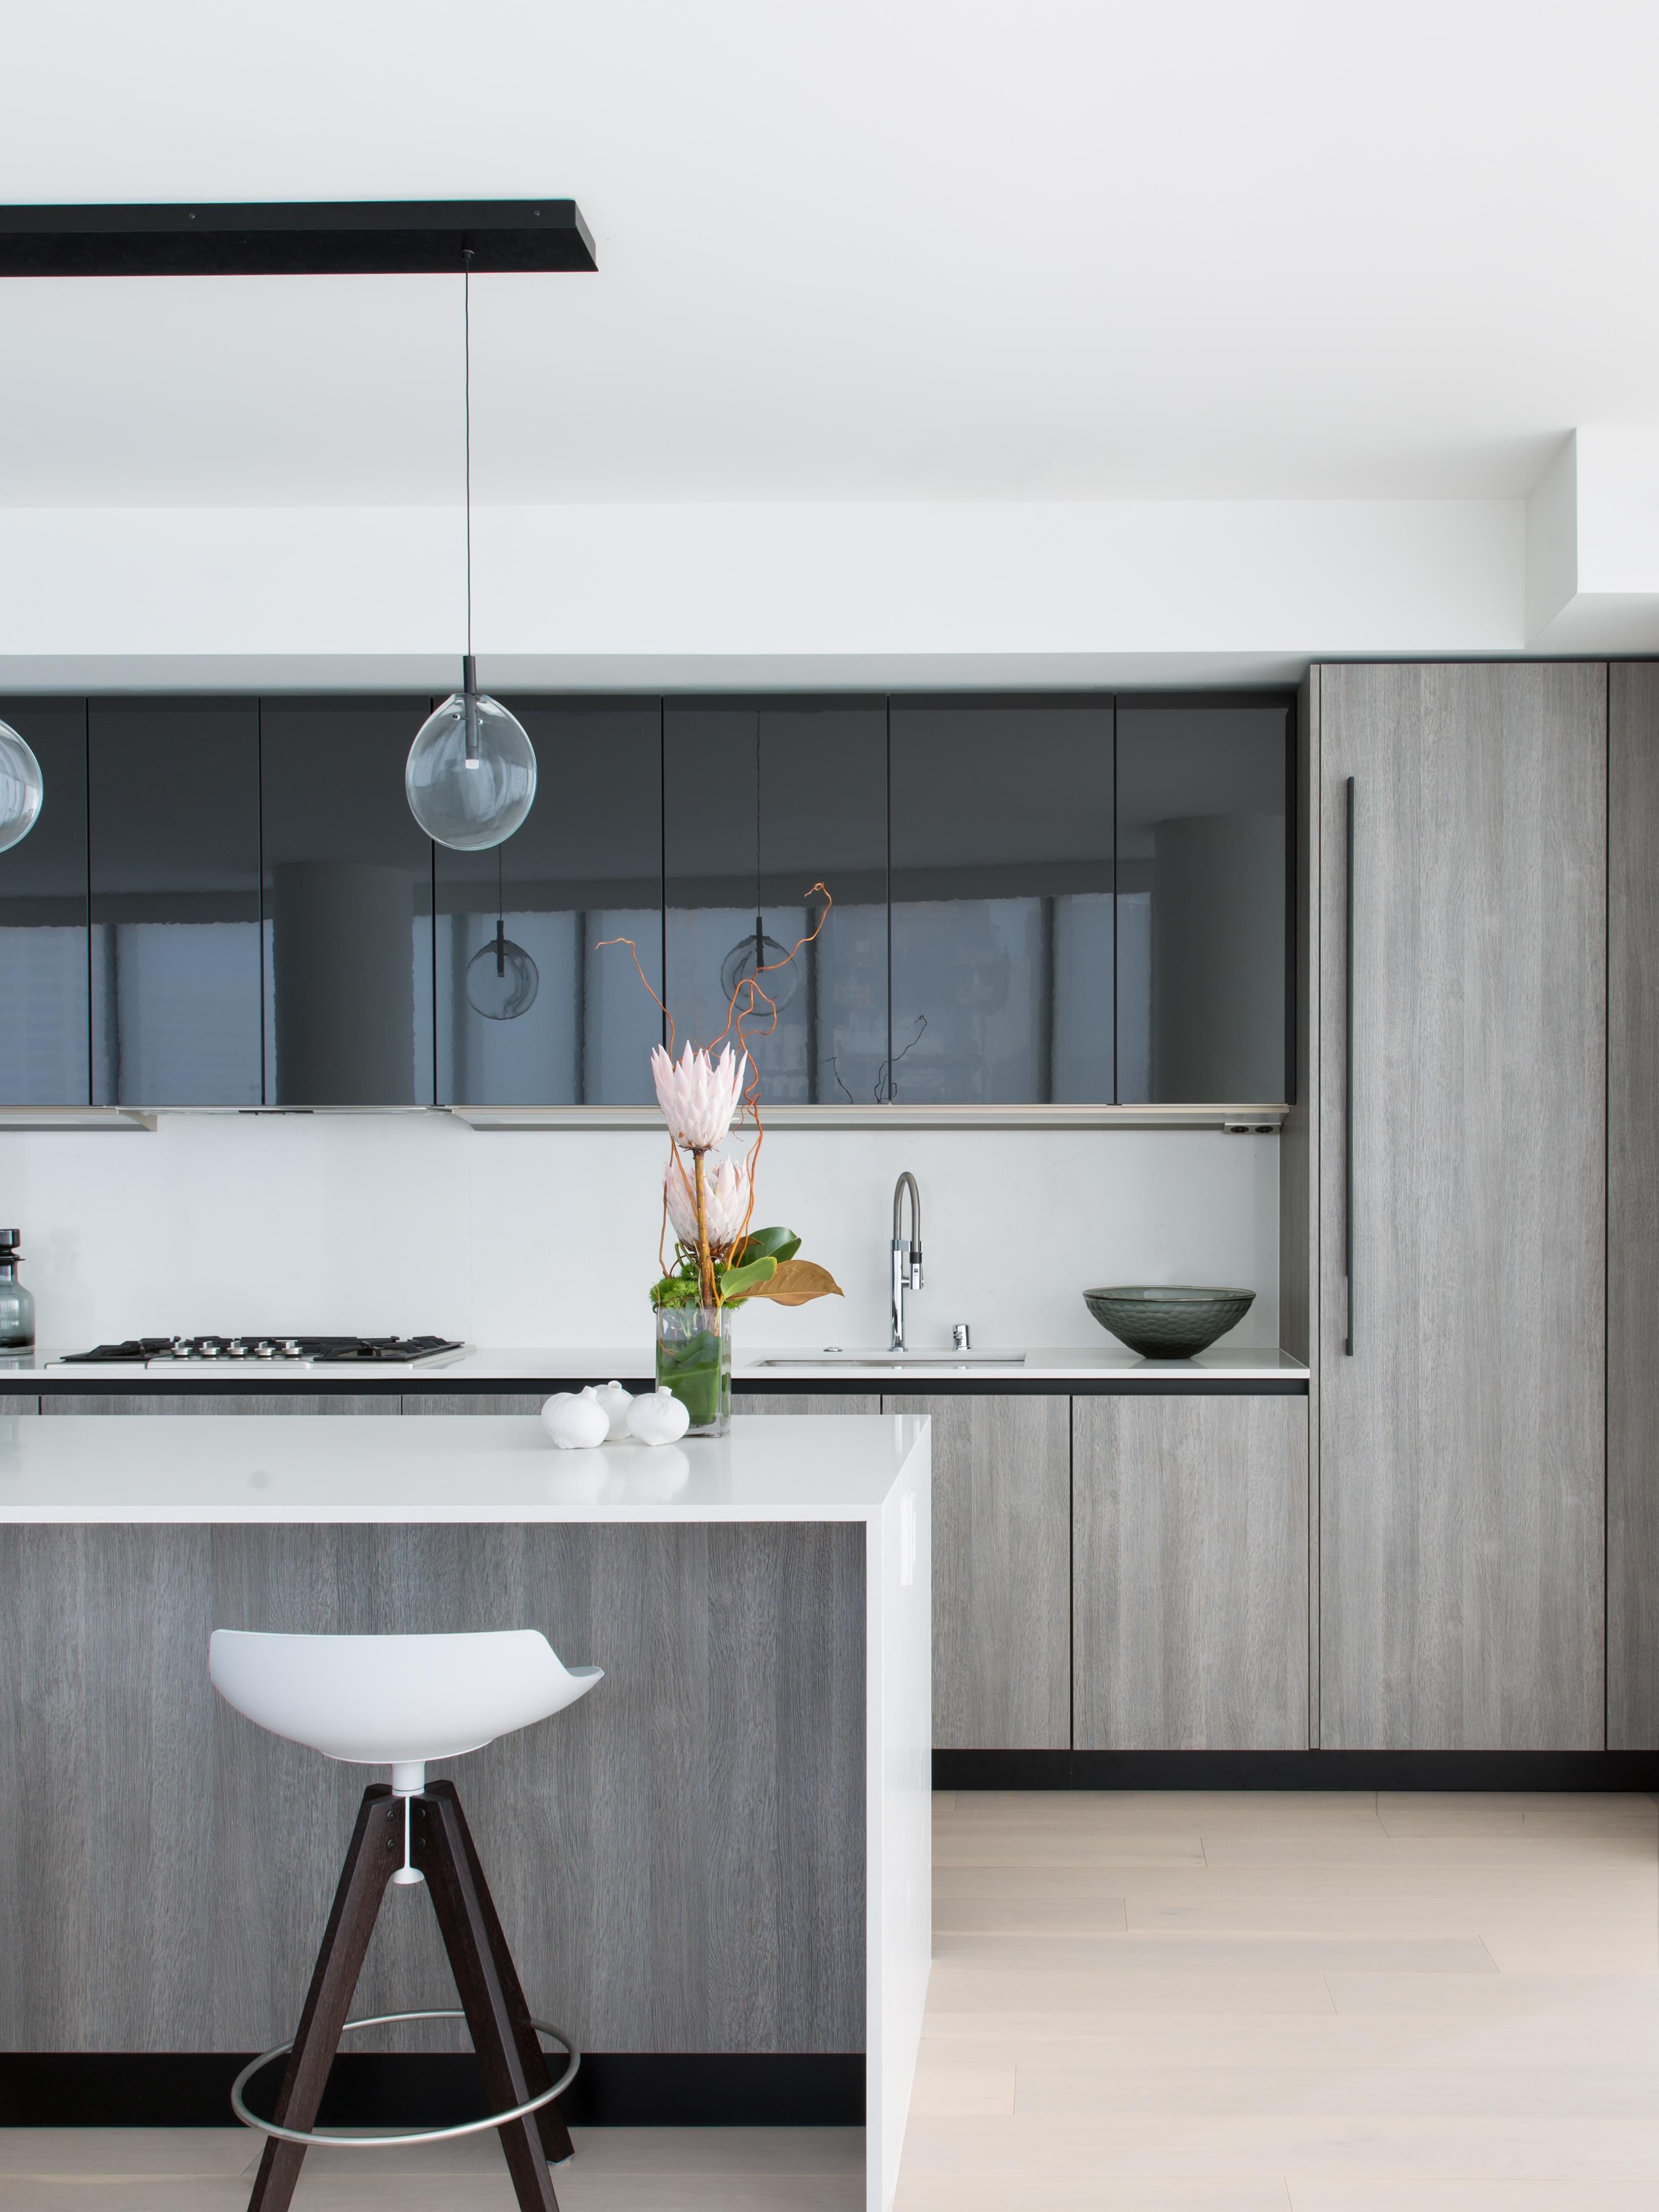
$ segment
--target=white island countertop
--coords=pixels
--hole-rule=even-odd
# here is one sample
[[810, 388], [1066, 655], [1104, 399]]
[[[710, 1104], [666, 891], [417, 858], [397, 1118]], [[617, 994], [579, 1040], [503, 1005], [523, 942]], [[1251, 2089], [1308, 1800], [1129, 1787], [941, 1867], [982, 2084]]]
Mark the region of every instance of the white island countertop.
[[[48, 1348], [0, 1363], [0, 1382], [23, 1388], [94, 1382], [132, 1391], [237, 1389], [253, 1395], [276, 1387], [313, 1390], [362, 1389], [393, 1383], [406, 1392], [493, 1387], [506, 1391], [617, 1379], [633, 1387], [650, 1378], [653, 1357], [648, 1340], [625, 1346], [472, 1346], [422, 1363], [289, 1364], [222, 1360], [149, 1365], [115, 1363], [63, 1363], [62, 1349]], [[870, 1350], [868, 1364], [850, 1346], [830, 1364], [812, 1347], [734, 1346], [733, 1382], [754, 1389], [781, 1382], [810, 1382], [822, 1389], [881, 1383], [892, 1391], [925, 1389], [937, 1380], [957, 1389], [976, 1381], [992, 1390], [1023, 1381], [1047, 1384], [1078, 1383], [1154, 1389], [1176, 1381], [1206, 1380], [1214, 1383], [1306, 1381], [1308, 1366], [1279, 1348], [1221, 1344], [1187, 1361], [1151, 1361], [1103, 1335], [1096, 1345], [1026, 1348], [1022, 1362], [994, 1355], [1018, 1347], [990, 1347], [965, 1362], [953, 1358], [950, 1346], [917, 1346], [906, 1355]]]
[[497, 1523], [638, 1522], [868, 1522], [878, 1517], [927, 1430], [916, 1416], [735, 1416], [728, 1436], [652, 1448], [632, 1441], [583, 1450], [556, 1449], [535, 1416], [415, 1415], [383, 1422], [342, 1413], [303, 1419], [264, 1414], [177, 1421], [130, 1414], [82, 1420], [0, 1416], [0, 1523]]

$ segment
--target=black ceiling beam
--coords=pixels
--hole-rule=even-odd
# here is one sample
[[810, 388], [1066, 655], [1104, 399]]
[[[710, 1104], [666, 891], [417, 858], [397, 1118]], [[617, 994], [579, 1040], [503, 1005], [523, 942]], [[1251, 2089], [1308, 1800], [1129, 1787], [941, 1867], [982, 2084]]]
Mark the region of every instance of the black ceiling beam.
[[0, 207], [0, 276], [118, 276], [459, 273], [470, 247], [473, 272], [591, 272], [597, 269], [593, 242], [574, 200], [546, 198], [537, 201], [197, 204]]

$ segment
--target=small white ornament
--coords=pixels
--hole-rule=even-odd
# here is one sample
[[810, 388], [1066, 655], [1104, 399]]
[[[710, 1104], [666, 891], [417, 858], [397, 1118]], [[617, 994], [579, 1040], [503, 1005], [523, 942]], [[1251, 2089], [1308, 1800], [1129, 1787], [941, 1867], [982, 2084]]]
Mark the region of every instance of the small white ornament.
[[652, 1447], [672, 1443], [685, 1434], [690, 1424], [689, 1410], [666, 1386], [659, 1386], [653, 1394], [640, 1395], [633, 1400], [628, 1410], [627, 1425], [630, 1432], [642, 1443]]
[[555, 1446], [565, 1450], [595, 1447], [605, 1442], [610, 1431], [609, 1416], [590, 1385], [579, 1394], [560, 1393], [550, 1398], [540, 1409], [543, 1425]]
[[634, 1397], [617, 1381], [613, 1380], [596, 1389], [593, 1395], [609, 1418], [609, 1439], [615, 1442], [628, 1435], [627, 1414]]

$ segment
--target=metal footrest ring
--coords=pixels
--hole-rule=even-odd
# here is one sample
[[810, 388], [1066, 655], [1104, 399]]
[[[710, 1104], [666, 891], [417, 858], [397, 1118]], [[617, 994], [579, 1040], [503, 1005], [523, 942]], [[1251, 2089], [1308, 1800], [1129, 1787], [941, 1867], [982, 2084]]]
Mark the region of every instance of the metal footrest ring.
[[[292, 2051], [292, 2041], [258, 2055], [240, 2071], [232, 2086], [230, 2100], [237, 2118], [248, 2128], [276, 2139], [306, 2146], [336, 2148], [389, 2148], [437, 2142], [495, 2130], [536, 2112], [558, 2097], [576, 2076], [581, 2057], [566, 2031], [534, 2017], [531, 2023], [539, 2034], [553, 2038], [568, 2055], [569, 2063], [562, 2075], [545, 2091], [518, 2106], [451, 2127], [413, 2132], [363, 2133], [296, 2130], [257, 2115], [248, 2107], [244, 2094], [246, 2085], [264, 2066]], [[465, 2019], [459, 2008], [434, 2008], [374, 2015], [343, 2023], [342, 2033], [386, 2025], [421, 2020]]]

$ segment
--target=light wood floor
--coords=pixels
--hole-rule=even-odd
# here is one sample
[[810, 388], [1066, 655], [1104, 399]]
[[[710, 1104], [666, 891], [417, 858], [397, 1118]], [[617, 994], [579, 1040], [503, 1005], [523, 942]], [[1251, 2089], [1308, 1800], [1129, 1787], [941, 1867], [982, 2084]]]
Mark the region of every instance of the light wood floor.
[[[941, 1797], [936, 1820], [936, 1961], [897, 2212], [1650, 2212], [1659, 2202], [1659, 1805], [1650, 1797], [1151, 1793]], [[556, 2177], [563, 2212], [859, 2212], [863, 2140], [857, 2130], [578, 2130], [578, 2158]], [[231, 2130], [0, 2131], [0, 2212], [240, 2212], [258, 2146]], [[492, 2138], [436, 2151], [313, 2154], [295, 2212], [509, 2212], [512, 2197]]]
[[935, 1826], [935, 1968], [897, 2212], [1651, 2212], [1659, 2201], [1659, 1805], [1650, 1797], [1212, 1794], [997, 1796], [940, 1799]]

